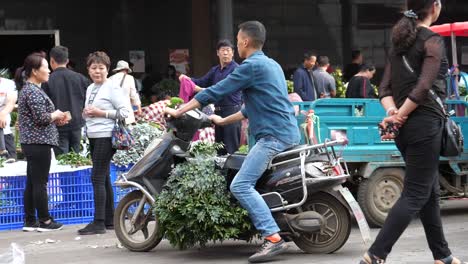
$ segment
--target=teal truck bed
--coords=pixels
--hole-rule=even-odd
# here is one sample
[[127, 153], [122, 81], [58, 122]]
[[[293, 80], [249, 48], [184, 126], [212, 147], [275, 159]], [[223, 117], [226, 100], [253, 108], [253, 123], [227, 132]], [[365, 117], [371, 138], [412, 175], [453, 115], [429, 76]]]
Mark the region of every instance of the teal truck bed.
[[[346, 136], [349, 141], [348, 145], [342, 149], [342, 156], [347, 163], [353, 177], [351, 183], [360, 204], [370, 224], [374, 226], [382, 226], [388, 212], [400, 195], [403, 187], [404, 165], [402, 158], [393, 141], [381, 141], [377, 124], [382, 121], [385, 113], [378, 99], [322, 99], [312, 102], [297, 103], [302, 113], [297, 116], [298, 125], [302, 125], [306, 119], [303, 113], [313, 110], [318, 119], [314, 125], [316, 136], [320, 135], [319, 142], [328, 139], [334, 139], [340, 135]], [[468, 173], [468, 142], [464, 141], [466, 151], [458, 157], [446, 158], [441, 158], [440, 167], [442, 196], [446, 198], [451, 197], [467, 197], [468, 191], [467, 177]], [[448, 111], [453, 110], [456, 114], [451, 118], [461, 125], [464, 137], [468, 139], [468, 103], [464, 101], [447, 101]], [[302, 138], [303, 144], [306, 140], [303, 132]]]

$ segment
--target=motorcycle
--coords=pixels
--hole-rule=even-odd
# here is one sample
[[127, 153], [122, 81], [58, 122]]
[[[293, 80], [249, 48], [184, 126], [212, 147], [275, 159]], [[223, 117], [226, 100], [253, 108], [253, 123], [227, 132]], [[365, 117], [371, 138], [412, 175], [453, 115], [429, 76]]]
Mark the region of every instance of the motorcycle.
[[[274, 218], [281, 230], [280, 235], [287, 241], [292, 241], [306, 253], [332, 253], [341, 248], [349, 237], [351, 229], [351, 213], [356, 217], [365, 241], [370, 241], [369, 229], [359, 206], [347, 189], [341, 185], [350, 177], [345, 161], [337, 156], [334, 147], [346, 143], [345, 138], [318, 144], [297, 146], [276, 155], [269, 164], [268, 168], [257, 183], [256, 188], [269, 207]], [[180, 117], [166, 120], [170, 129], [158, 140], [148, 147], [143, 157], [126, 173], [121, 174], [115, 183], [118, 187], [135, 189], [122, 198], [115, 211], [114, 222], [116, 236], [124, 247], [132, 251], [149, 251], [159, 244], [163, 236], [160, 231], [158, 220], [152, 211], [155, 198], [161, 191], [172, 169], [179, 163], [187, 161], [191, 140], [198, 129], [212, 126], [211, 120], [199, 110], [191, 110]], [[216, 166], [224, 171], [228, 186], [242, 165], [246, 155], [234, 154], [215, 158]]]

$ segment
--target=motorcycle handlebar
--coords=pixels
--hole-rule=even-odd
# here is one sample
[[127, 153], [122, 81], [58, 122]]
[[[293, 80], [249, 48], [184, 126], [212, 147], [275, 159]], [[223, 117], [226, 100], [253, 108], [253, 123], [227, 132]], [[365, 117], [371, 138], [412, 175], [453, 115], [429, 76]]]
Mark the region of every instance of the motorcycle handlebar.
[[200, 127], [198, 128], [204, 128], [212, 126], [212, 122], [207, 115], [198, 109], [194, 109], [187, 112], [176, 118], [170, 115], [166, 114], [165, 117], [166, 122], [169, 124], [175, 120], [179, 120], [183, 121], [188, 119], [189, 118], [199, 119], [200, 121]]

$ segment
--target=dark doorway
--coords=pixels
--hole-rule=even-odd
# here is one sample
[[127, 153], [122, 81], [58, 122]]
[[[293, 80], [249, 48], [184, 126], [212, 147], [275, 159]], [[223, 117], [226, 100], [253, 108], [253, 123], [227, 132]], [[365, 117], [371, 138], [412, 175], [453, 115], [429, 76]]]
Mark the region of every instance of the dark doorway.
[[23, 33], [17, 34], [13, 32], [12, 33], [0, 31], [0, 44], [2, 48], [2, 52], [0, 54], [0, 69], [8, 68], [12, 74], [13, 74], [16, 69], [22, 65], [24, 60], [27, 55], [33, 52], [42, 51], [47, 53], [51, 48], [55, 46], [56, 42], [54, 33], [46, 34], [33, 34], [35, 33], [28, 34]]

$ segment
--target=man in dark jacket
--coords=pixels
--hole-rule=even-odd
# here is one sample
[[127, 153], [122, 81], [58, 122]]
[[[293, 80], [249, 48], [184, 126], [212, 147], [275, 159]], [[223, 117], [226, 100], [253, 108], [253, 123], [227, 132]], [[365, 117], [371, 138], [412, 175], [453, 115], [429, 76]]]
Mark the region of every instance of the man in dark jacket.
[[59, 135], [59, 146], [53, 148], [56, 155], [68, 153], [71, 150], [78, 153], [80, 150], [81, 130], [84, 124], [82, 116], [82, 111], [84, 106], [87, 88], [91, 82], [84, 76], [67, 68], [68, 58], [68, 48], [61, 46], [56, 46], [50, 50], [50, 64], [53, 71], [50, 76], [48, 83], [43, 84], [43, 88], [53, 102], [56, 108], [64, 112], [69, 111], [71, 115], [71, 121], [66, 125], [58, 127]]
[[[233, 59], [234, 53], [233, 44], [228, 39], [223, 39], [218, 42], [217, 47], [217, 55], [219, 59], [219, 64], [211, 68], [209, 72], [200, 78], [192, 78], [192, 80], [198, 87], [209, 87], [223, 80], [239, 66]], [[224, 126], [215, 126], [215, 136], [216, 142], [224, 143], [224, 148], [218, 151], [219, 155], [231, 154], [237, 151], [240, 147], [241, 129], [241, 121]], [[215, 103], [215, 114], [222, 117], [226, 117], [237, 112], [241, 109], [242, 101], [240, 90], [227, 95]], [[185, 78], [185, 75], [181, 75], [181, 78]]]
[[317, 97], [316, 93], [316, 89], [312, 73], [314, 67], [316, 62], [317, 57], [314, 53], [308, 52], [304, 54], [303, 64], [298, 67], [293, 76], [294, 88], [294, 92], [300, 96], [303, 101], [314, 101]]

